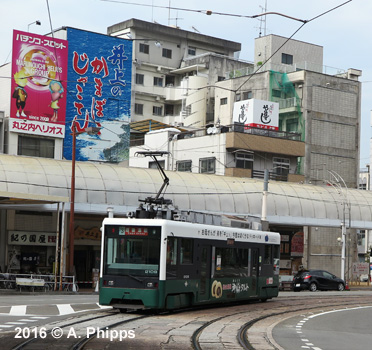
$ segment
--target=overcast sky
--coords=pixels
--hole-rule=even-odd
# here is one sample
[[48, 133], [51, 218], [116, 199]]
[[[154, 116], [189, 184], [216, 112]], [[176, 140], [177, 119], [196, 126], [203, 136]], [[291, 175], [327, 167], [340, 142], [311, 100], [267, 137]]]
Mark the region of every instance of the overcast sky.
[[[205, 11], [210, 10], [215, 13], [232, 14], [242, 16], [252, 16], [262, 13], [266, 5], [267, 11], [280, 13], [303, 20], [313, 20], [305, 24], [292, 38], [323, 46], [325, 66], [346, 70], [352, 68], [362, 70], [362, 115], [360, 167], [364, 168], [369, 161], [370, 145], [370, 112], [372, 108], [372, 69], [370, 61], [372, 50], [371, 40], [372, 26], [372, 0], [355, 0], [348, 2], [344, 0], [255, 0], [244, 1], [240, 0], [190, 0], [186, 1], [176, 0], [130, 0], [126, 1], [116, 0], [109, 1], [95, 0], [49, 0], [50, 20], [48, 13], [48, 0], [1, 0], [0, 43], [1, 41], [0, 65], [9, 62], [11, 56], [12, 34], [13, 29], [33, 32], [39, 34], [45, 34], [51, 31], [51, 24], [53, 29], [68, 26], [105, 34], [108, 26], [133, 18], [157, 22], [164, 25], [178, 25], [182, 30], [197, 31], [203, 34], [239, 42], [243, 45], [240, 58], [253, 62], [254, 40], [260, 34], [274, 34], [286, 37], [292, 36], [304, 23], [276, 15], [266, 15], [266, 22], [242, 17], [212, 14], [208, 16], [204, 13], [180, 10], [168, 10], [168, 6], [175, 8]], [[31, 23], [37, 20], [42, 21], [40, 26]], [[331, 9], [343, 4], [344, 5], [336, 9]], [[149, 6], [133, 5], [142, 4]]]

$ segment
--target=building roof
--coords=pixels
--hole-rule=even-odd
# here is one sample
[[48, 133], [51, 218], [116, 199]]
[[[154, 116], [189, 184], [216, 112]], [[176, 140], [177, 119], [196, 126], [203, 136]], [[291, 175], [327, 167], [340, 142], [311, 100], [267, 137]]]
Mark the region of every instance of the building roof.
[[[350, 219], [351, 227], [363, 229], [372, 229], [372, 192], [353, 189], [336, 189], [331, 186], [320, 186], [270, 181], [269, 185], [267, 217], [270, 224], [322, 226], [340, 227], [344, 215], [343, 208], [350, 208], [351, 214]], [[75, 212], [105, 214], [108, 207], [113, 207], [116, 215], [135, 210], [138, 206], [138, 200], [151, 196], [157, 193], [163, 181], [158, 171], [153, 169], [129, 168], [113, 164], [88, 162], [76, 162]], [[263, 180], [199, 174], [184, 172], [166, 172], [170, 180], [165, 196], [181, 209], [209, 213], [242, 216], [251, 215], [261, 217]], [[9, 197], [11, 193], [24, 194], [25, 197], [65, 198], [70, 196], [71, 161], [4, 155], [0, 155], [0, 186], [1, 196]], [[7, 204], [6, 208], [12, 207]]]
[[112, 25], [107, 28], [107, 34], [110, 35], [117, 32], [122, 31], [129, 28], [140, 30], [151, 33], [155, 36], [157, 34], [161, 35], [163, 34], [170, 37], [182, 38], [186, 40], [192, 40], [197, 42], [201, 42], [207, 44], [213, 43], [214, 46], [220, 46], [222, 50], [222, 48], [231, 50], [236, 52], [241, 50], [241, 44], [237, 42], [232, 41], [218, 38], [202, 34], [184, 30], [177, 27], [168, 26], [132, 18], [128, 20]]
[[[135, 122], [130, 123], [130, 129], [138, 132], [145, 133], [152, 131], [169, 128], [174, 128], [173, 126], [151, 119], [145, 119], [147, 120], [142, 120]], [[177, 128], [180, 129], [178, 130], [185, 131], [184, 129]]]

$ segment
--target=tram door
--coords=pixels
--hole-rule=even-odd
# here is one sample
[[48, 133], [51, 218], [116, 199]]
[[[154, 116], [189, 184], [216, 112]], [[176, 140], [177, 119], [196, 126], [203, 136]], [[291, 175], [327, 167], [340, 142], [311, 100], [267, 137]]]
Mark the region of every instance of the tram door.
[[199, 270], [200, 276], [199, 297], [199, 301], [201, 301], [209, 299], [210, 293], [210, 287], [211, 265], [211, 247], [209, 246], [201, 246], [199, 250]]
[[257, 293], [259, 269], [259, 250], [257, 249], [249, 249], [251, 254], [249, 254], [250, 256], [250, 260], [251, 264], [250, 274], [252, 278], [252, 289], [253, 295], [257, 295], [259, 293]]

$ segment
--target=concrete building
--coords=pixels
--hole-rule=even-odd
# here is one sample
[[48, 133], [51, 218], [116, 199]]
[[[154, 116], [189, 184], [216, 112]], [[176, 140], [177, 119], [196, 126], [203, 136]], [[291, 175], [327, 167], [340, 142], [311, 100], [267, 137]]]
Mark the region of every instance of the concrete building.
[[298, 134], [297, 141], [295, 135], [279, 132], [250, 129], [250, 134], [233, 125], [219, 129], [215, 128], [201, 129], [193, 131], [183, 131], [173, 128], [167, 128], [148, 132], [144, 137], [144, 145], [130, 148], [130, 166], [148, 168], [153, 166], [152, 158], [136, 156], [137, 152], [149, 150], [169, 152], [169, 156], [158, 160], [165, 170], [181, 171], [253, 178], [264, 178], [264, 170], [269, 170], [270, 179], [282, 181], [299, 182], [304, 181], [304, 177], [297, 173], [297, 158], [305, 156], [305, 146]]
[[252, 63], [239, 60], [234, 58], [241, 51], [241, 44], [236, 42], [213, 37], [172, 27], [151, 23], [136, 19], [131, 19], [109, 27], [106, 34], [133, 40], [133, 81], [132, 122], [149, 119], [173, 125], [191, 126], [200, 128], [213, 121], [214, 107], [214, 85], [218, 80], [225, 79], [225, 72], [246, 67], [253, 67]]
[[221, 89], [216, 89], [215, 122], [220, 121], [221, 125], [230, 124], [234, 103], [242, 92], [249, 92], [253, 98], [280, 102], [280, 130], [287, 131], [296, 131], [302, 134], [305, 145], [305, 156], [301, 165], [301, 170], [307, 183], [324, 184], [330, 177], [328, 171], [334, 171], [342, 177], [348, 187], [357, 188], [359, 167], [361, 104], [361, 84], [358, 79], [362, 72], [355, 69], [332, 71], [323, 66], [323, 48], [316, 45], [291, 40], [283, 46], [287, 39], [273, 35], [256, 39], [255, 48], [255, 67], [260, 68], [256, 74], [239, 77], [216, 83]]

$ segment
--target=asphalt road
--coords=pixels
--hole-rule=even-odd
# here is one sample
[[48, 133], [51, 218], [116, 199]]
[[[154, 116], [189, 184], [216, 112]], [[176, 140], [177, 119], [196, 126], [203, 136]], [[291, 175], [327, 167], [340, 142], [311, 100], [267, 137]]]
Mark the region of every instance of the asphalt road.
[[359, 350], [371, 348], [372, 340], [371, 323], [372, 325], [372, 306], [347, 309], [337, 310], [313, 314], [310, 313], [288, 319], [274, 327], [272, 334], [276, 342], [285, 350], [303, 349], [322, 350]]
[[98, 295], [94, 294], [89, 295], [68, 294], [70, 295], [56, 294], [39, 294], [35, 295], [29, 294], [21, 294], [17, 293], [12, 295], [1, 295], [0, 302], [0, 334], [5, 331], [11, 331], [18, 327], [25, 327], [38, 326], [66, 318], [72, 317], [76, 314], [84, 312], [89, 312], [101, 310], [98, 304]]

